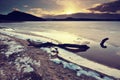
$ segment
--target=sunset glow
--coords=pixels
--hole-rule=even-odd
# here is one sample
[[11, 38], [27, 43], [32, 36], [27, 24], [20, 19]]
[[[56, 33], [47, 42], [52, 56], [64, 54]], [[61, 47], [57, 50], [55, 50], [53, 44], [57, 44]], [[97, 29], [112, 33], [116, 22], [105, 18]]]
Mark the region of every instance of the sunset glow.
[[72, 11], [66, 11], [65, 14], [69, 15], [75, 13], [75, 12], [71, 10]]
[[[120, 1], [118, 0], [34, 0], [36, 1], [29, 0], [21, 1], [19, 4], [16, 0], [12, 0], [12, 1], [9, 5], [10, 6], [6, 6], [4, 5], [8, 5], [8, 4], [9, 0], [1, 0], [0, 5], [0, 10], [1, 14], [6, 14], [14, 10], [18, 10], [24, 12], [37, 16], [42, 17], [46, 15], [60, 15], [64, 14], [68, 15], [76, 13], [92, 13], [94, 10], [94, 13], [103, 13], [107, 12], [112, 13], [120, 13], [119, 6], [118, 8], [119, 4]], [[113, 5], [117, 7], [114, 9], [113, 9]], [[108, 4], [103, 4], [106, 3]]]
[[[61, 2], [61, 5], [63, 5], [64, 13], [65, 14], [69, 15], [70, 14], [76, 13], [81, 10], [80, 9], [80, 8], [76, 2], [72, 0], [70, 1], [71, 0], [67, 1], [69, 0], [65, 0], [65, 2]], [[79, 1], [79, 3], [80, 3], [80, 2]], [[67, 4], [66, 5], [66, 3], [67, 3]]]
[[0, 80], [120, 80], [120, 22], [120, 0], [0, 0], [0, 62], [1, 60], [0, 69]]

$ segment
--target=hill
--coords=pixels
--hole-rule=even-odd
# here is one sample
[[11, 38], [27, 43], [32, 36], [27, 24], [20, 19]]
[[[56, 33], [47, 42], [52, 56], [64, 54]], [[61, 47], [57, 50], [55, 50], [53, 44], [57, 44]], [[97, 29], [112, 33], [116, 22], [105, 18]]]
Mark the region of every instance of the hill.
[[0, 14], [0, 22], [16, 22], [20, 21], [18, 22], [23, 21], [120, 21], [120, 14], [116, 14], [104, 13], [76, 13], [68, 15], [65, 14], [61, 15], [48, 15], [42, 16], [45, 18], [35, 16], [28, 13], [23, 12], [19, 11], [11, 11], [13, 12], [6, 14], [8, 15], [4, 15]]
[[12, 22], [17, 21], [44, 21], [46, 20], [40, 17], [37, 17], [33, 15], [26, 13], [18, 11], [14, 11], [6, 15], [0, 15], [0, 21], [2, 22], [3, 21], [7, 21], [5, 22], [10, 21], [14, 21]]

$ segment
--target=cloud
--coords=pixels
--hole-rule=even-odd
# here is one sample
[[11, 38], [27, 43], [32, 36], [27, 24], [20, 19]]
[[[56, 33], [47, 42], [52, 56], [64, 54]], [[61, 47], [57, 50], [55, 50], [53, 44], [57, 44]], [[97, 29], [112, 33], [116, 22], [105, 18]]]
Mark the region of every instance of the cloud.
[[16, 8], [11, 8], [15, 11], [20, 11], [20, 9]]
[[57, 4], [62, 7], [61, 8], [63, 11], [63, 13], [70, 12], [68, 11], [77, 12], [82, 12], [83, 11], [84, 13], [85, 9], [84, 7], [86, 6], [83, 4], [85, 2], [78, 0], [73, 1], [75, 0], [56, 0], [56, 5]]
[[111, 2], [101, 4], [97, 4], [95, 7], [91, 8], [90, 8], [87, 10], [93, 11], [106, 12], [110, 12], [115, 13], [120, 11], [120, 0], [116, 0]]
[[28, 8], [26, 7], [30, 7], [27, 5], [23, 5], [23, 7]]
[[53, 15], [58, 14], [59, 11], [49, 11], [42, 8], [32, 8], [28, 10], [27, 13], [29, 13], [33, 15], [35, 15], [41, 17], [42, 15], [42, 17], [46, 15]]
[[96, 4], [100, 3], [98, 4], [106, 3], [114, 0], [52, 0], [57, 6], [59, 6], [60, 11], [61, 9], [61, 13], [66, 13], [70, 11], [75, 13], [82, 12], [86, 12], [86, 13], [90, 11], [90, 10], [87, 9], [93, 6], [92, 5]]
[[[36, 2], [36, 4], [33, 5], [32, 4], [30, 5], [30, 4], [25, 4], [25, 5], [22, 5], [24, 8], [23, 9], [20, 8], [20, 9], [25, 11], [31, 14], [36, 15], [36, 16], [42, 16], [42, 17], [48, 15], [72, 14], [72, 13], [80, 13], [80, 12], [89, 13], [90, 12], [90, 10], [87, 10], [88, 8], [91, 8], [93, 4], [94, 5], [93, 8], [97, 6], [100, 6], [101, 4], [103, 4], [103, 3], [107, 3], [111, 1], [112, 2], [113, 0], [110, 0], [108, 1], [108, 0], [104, 1], [102, 0], [93, 1], [93, 0], [51, 0], [50, 2], [49, 0], [41, 0]], [[96, 4], [95, 6], [94, 4]], [[115, 0], [114, 0], [115, 1]], [[49, 2], [49, 3], [48, 3]], [[29, 6], [28, 6], [29, 5]]]
[[27, 12], [34, 15], [38, 16], [42, 16], [43, 14], [47, 14], [49, 12], [47, 11], [46, 11], [41, 8], [32, 8], [27, 11]]

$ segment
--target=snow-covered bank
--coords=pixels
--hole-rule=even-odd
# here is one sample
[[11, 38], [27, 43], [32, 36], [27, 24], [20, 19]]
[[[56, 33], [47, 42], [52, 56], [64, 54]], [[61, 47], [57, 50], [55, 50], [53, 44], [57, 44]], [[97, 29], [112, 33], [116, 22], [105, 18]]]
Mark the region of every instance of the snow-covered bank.
[[[59, 48], [59, 56], [65, 59], [78, 65], [86, 67], [94, 70], [105, 74], [109, 76], [115, 77], [116, 78], [120, 78], [120, 70], [115, 69], [105, 66], [101, 64], [99, 64], [97, 63], [84, 58], [82, 58], [82, 57], [77, 55], [64, 50]], [[0, 30], [0, 32], [8, 35], [11, 36], [26, 40], [26, 39], [30, 38], [29, 39], [37, 41], [42, 41], [40, 42], [44, 41], [45, 42], [50, 40], [40, 37], [32, 36], [24, 34], [16, 33], [15, 32], [15, 31], [12, 32], [8, 30], [6, 31], [7, 30], [3, 31], [5, 30]]]
[[113, 79], [106, 76], [105, 75], [102, 79], [100, 76], [101, 75], [95, 72], [90, 70], [88, 71], [85, 70], [81, 67], [72, 63], [69, 63], [64, 61], [57, 58], [53, 59], [50, 60], [58, 64], [63, 64], [63, 67], [66, 68], [76, 71], [76, 75], [78, 76], [85, 75], [91, 77], [93, 77], [98, 80], [113, 80]]
[[[27, 50], [26, 47], [21, 44], [13, 38], [12, 38], [8, 36], [2, 35], [0, 33], [0, 62], [1, 62], [0, 66], [1, 64], [0, 69], [0, 80], [21, 80], [20, 77], [21, 79], [24, 75], [25, 74], [30, 74], [31, 72], [35, 73], [35, 69], [35, 68], [40, 67], [40, 60], [33, 59], [33, 58], [29, 56], [30, 55], [24, 52]], [[7, 45], [7, 47], [5, 46], [2, 45]], [[10, 79], [8, 79], [9, 77], [10, 75]], [[35, 76], [37, 74], [34, 74], [34, 75]]]
[[23, 54], [20, 54], [20, 52], [25, 51], [25, 50], [24, 46], [23, 46], [18, 43], [14, 41], [10, 38], [6, 36], [0, 35], [0, 41], [4, 42], [3, 43], [3, 44], [8, 45], [8, 49], [7, 52], [3, 53], [5, 52], [1, 52], [2, 54], [6, 54], [4, 55], [9, 59], [11, 55], [18, 55], [16, 59], [15, 58], [15, 62], [14, 62], [17, 67], [17, 70], [20, 71], [22, 70], [23, 67], [24, 69], [23, 68], [24, 72], [29, 72], [34, 71], [32, 67], [29, 65], [35, 65], [40, 66], [40, 61], [36, 61], [30, 58], [31, 57], [27, 57]]
[[[8, 57], [13, 54], [20, 53], [18, 52], [24, 51], [24, 47], [21, 45], [12, 40], [8, 37], [6, 36], [2, 36], [1, 34], [0, 38], [1, 42], [2, 40], [4, 44], [8, 45], [8, 49], [7, 52], [5, 52], [6, 57]], [[1, 53], [2, 53], [2, 52], [1, 51]]]
[[19, 57], [15, 60], [15, 64], [17, 67], [17, 69], [19, 72], [22, 71], [25, 73], [26, 72], [34, 72], [34, 68], [32, 66], [34, 65], [40, 67], [40, 61], [33, 60], [32, 58], [25, 56], [21, 56], [23, 57]]

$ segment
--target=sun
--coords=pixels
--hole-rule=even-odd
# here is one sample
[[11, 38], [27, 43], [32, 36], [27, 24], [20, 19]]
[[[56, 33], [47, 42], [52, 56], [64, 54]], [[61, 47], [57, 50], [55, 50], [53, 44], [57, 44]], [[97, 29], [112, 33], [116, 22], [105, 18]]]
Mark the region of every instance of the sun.
[[66, 15], [70, 15], [75, 13], [76, 11], [76, 9], [74, 8], [66, 8], [64, 12]]
[[69, 11], [65, 13], [68, 15], [69, 15], [73, 13], [74, 12]]
[[70, 10], [69, 11], [65, 11], [65, 14], [69, 15], [74, 13], [74, 11]]

